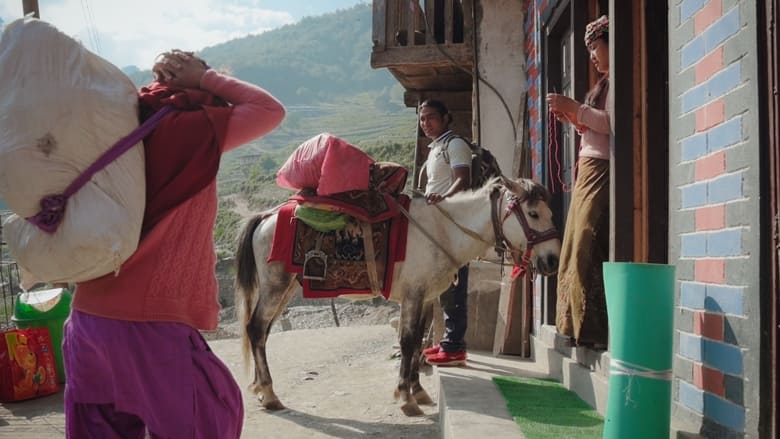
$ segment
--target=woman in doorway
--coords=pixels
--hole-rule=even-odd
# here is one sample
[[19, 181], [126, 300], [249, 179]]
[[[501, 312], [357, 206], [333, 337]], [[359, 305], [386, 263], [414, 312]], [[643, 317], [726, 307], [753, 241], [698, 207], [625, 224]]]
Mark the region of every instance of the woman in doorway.
[[572, 337], [576, 345], [604, 349], [607, 343], [608, 326], [602, 274], [602, 264], [608, 257], [610, 125], [609, 92], [609, 24], [607, 16], [602, 16], [587, 25], [584, 38], [592, 63], [601, 76], [586, 96], [584, 104], [560, 94], [547, 94], [548, 107], [559, 121], [573, 124], [581, 136], [581, 140], [574, 187], [565, 227], [558, 273], [558, 295], [556, 325], [560, 334]]

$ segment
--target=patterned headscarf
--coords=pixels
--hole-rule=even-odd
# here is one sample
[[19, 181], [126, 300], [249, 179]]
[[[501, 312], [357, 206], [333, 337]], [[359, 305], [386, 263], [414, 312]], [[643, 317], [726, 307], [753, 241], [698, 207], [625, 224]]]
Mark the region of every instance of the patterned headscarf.
[[609, 32], [609, 21], [607, 15], [602, 15], [602, 16], [588, 24], [585, 30], [584, 41], [586, 46], [590, 45], [591, 43]]

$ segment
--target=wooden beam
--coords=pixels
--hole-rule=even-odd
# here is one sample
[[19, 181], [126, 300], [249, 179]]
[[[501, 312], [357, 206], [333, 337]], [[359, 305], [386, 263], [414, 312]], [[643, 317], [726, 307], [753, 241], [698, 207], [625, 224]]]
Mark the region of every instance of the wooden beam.
[[633, 156], [634, 152], [634, 83], [634, 33], [635, 29], [633, 3], [622, 0], [609, 0], [610, 20], [609, 44], [610, 58], [610, 95], [612, 111], [610, 115], [613, 134], [611, 138], [610, 187], [610, 261], [631, 261], [634, 255], [634, 216], [633, 212], [634, 178]]
[[374, 0], [373, 3], [372, 28], [373, 50], [385, 50], [387, 45], [386, 40], [386, 18], [388, 15], [387, 5], [385, 0]]
[[37, 0], [22, 0], [23, 8], [23, 15], [26, 16], [32, 13], [34, 17], [40, 19], [40, 14], [38, 2]]
[[453, 0], [444, 0], [444, 43], [454, 43], [454, 24], [453, 19], [454, 15]]
[[404, 102], [407, 108], [416, 108], [419, 103], [426, 99], [436, 99], [445, 101], [448, 108], [451, 112], [471, 110], [471, 91], [456, 91], [433, 89], [421, 91], [406, 91], [404, 94]]
[[371, 54], [370, 64], [372, 68], [381, 68], [399, 66], [444, 66], [453, 65], [453, 60], [456, 66], [460, 66], [470, 71], [473, 56], [473, 52], [470, 46], [465, 44], [442, 44], [440, 48], [435, 45], [416, 46], [388, 48], [383, 51], [373, 51]]
[[642, 87], [644, 119], [642, 153], [645, 176], [643, 190], [646, 198], [644, 220], [644, 241], [646, 245], [645, 260], [651, 263], [668, 263], [669, 209], [669, 135], [668, 58], [668, 8], [664, 4], [651, 0], [644, 0], [644, 12], [643, 25], [645, 29], [642, 45], [642, 71], [645, 85]]
[[763, 11], [759, 16], [760, 23], [759, 46], [765, 52], [759, 58], [759, 70], [765, 70], [764, 90], [765, 102], [760, 105], [766, 110], [766, 115], [761, 122], [759, 144], [768, 146], [762, 156], [767, 158], [767, 198], [764, 217], [767, 224], [761, 229], [765, 248], [762, 252], [765, 256], [767, 266], [762, 275], [765, 284], [768, 288], [766, 301], [764, 305], [766, 318], [761, 318], [762, 344], [768, 348], [762, 350], [761, 361], [768, 373], [762, 374], [759, 380], [760, 394], [759, 417], [764, 419], [760, 426], [759, 435], [766, 437], [778, 437], [778, 421], [780, 417], [780, 405], [777, 398], [780, 391], [778, 372], [778, 350], [780, 346], [780, 259], [780, 228], [778, 222], [780, 215], [780, 93], [780, 70], [777, 65], [780, 60], [780, 40], [778, 26], [780, 18], [780, 0], [763, 0]]
[[648, 248], [648, 226], [647, 222], [648, 206], [647, 198], [648, 180], [647, 158], [645, 154], [647, 142], [644, 119], [647, 115], [644, 105], [646, 101], [644, 91], [647, 85], [645, 74], [646, 63], [644, 46], [646, 35], [644, 6], [644, 1], [633, 2], [632, 16], [635, 30], [633, 41], [633, 100], [632, 104], [634, 145], [633, 163], [634, 179], [633, 195], [634, 215], [634, 248], [632, 261], [639, 262], [647, 262]]

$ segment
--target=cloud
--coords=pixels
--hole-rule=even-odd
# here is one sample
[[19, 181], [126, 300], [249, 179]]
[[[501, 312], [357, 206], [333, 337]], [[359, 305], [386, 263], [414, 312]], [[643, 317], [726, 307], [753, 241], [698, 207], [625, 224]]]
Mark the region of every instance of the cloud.
[[[263, 2], [256, 0], [135, 0], [128, 1], [109, 0], [62, 0], [39, 3], [41, 18], [82, 42], [87, 48], [120, 67], [135, 65], [143, 69], [150, 68], [154, 57], [161, 52], [174, 48], [196, 50], [250, 34], [256, 34], [294, 22], [296, 18], [289, 12], [261, 8]], [[0, 5], [0, 19], [7, 23], [21, 16], [22, 12], [21, 1], [3, 1]]]

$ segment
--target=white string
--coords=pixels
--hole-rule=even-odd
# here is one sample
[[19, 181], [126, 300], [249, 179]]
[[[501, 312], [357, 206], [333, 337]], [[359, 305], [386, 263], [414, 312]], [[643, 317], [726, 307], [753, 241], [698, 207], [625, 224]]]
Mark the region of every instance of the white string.
[[651, 379], [666, 381], [671, 381], [672, 377], [672, 369], [660, 370], [654, 370], [632, 363], [612, 358], [610, 361], [610, 374], [615, 375], [638, 376]]
[[671, 381], [673, 375], [672, 369], [658, 370], [649, 369], [643, 366], [628, 362], [611, 358], [610, 361], [610, 375], [623, 375], [629, 377], [628, 383], [624, 391], [625, 395], [625, 405], [631, 403], [636, 406], [636, 402], [631, 398], [632, 386], [634, 377], [640, 377], [663, 381]]

